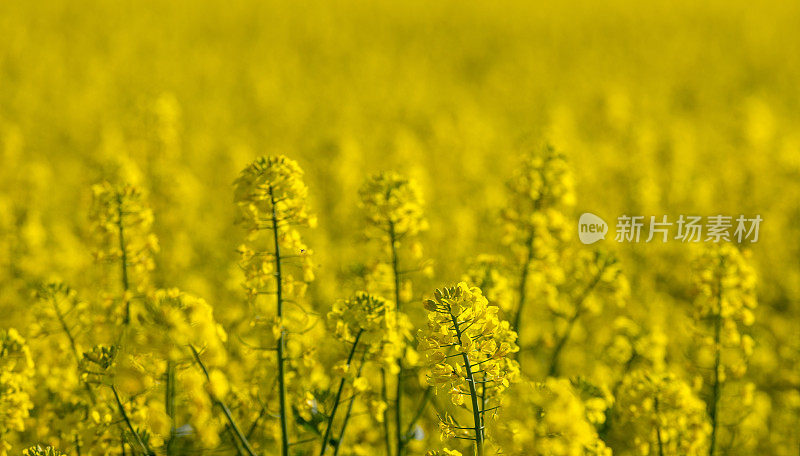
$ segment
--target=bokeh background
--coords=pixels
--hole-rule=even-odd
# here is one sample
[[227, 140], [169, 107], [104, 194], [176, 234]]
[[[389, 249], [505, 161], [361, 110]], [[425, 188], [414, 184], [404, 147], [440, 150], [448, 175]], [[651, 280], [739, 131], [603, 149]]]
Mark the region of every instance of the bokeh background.
[[[93, 264], [89, 216], [91, 185], [104, 180], [132, 182], [147, 190], [161, 247], [153, 280], [157, 286], [175, 286], [208, 299], [221, 322], [238, 318], [242, 301], [235, 249], [245, 235], [234, 224], [232, 183], [240, 169], [259, 155], [282, 153], [301, 164], [320, 226], [304, 234], [319, 266], [310, 299], [322, 308], [341, 297], [341, 277], [375, 253], [364, 250], [357, 191], [368, 174], [391, 169], [415, 178], [424, 191], [430, 229], [422, 238], [426, 255], [434, 259], [435, 275], [416, 287], [422, 291], [460, 279], [468, 258], [502, 251], [498, 212], [507, 199], [504, 184], [519, 164], [519, 155], [548, 141], [567, 156], [575, 177], [577, 203], [571, 218], [589, 210], [610, 222], [620, 215], [762, 215], [760, 242], [747, 246], [758, 275], [757, 348], [747, 377], [757, 385], [755, 420], [743, 454], [795, 454], [800, 446], [800, 260], [800, 3], [787, 1], [573, 1], [561, 2], [353, 1], [62, 1], [26, 2], [0, 1], [0, 319], [2, 326], [26, 327], [32, 317], [26, 310], [31, 284], [52, 276], [63, 278], [91, 300], [111, 277]], [[630, 313], [669, 330], [674, 341], [689, 341], [691, 248], [680, 243], [618, 245], [608, 239], [603, 246], [618, 253], [631, 286]], [[580, 343], [566, 356], [575, 367], [583, 361]], [[673, 358], [683, 363], [682, 343], [674, 343]]]

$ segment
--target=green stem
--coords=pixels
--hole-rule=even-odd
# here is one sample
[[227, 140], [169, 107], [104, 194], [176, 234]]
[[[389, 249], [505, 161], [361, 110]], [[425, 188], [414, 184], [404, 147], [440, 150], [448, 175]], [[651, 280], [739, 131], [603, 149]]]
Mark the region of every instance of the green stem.
[[382, 367], [381, 370], [381, 397], [383, 401], [387, 406], [384, 410], [383, 413], [384, 440], [386, 452], [386, 456], [392, 456], [389, 427], [388, 421], [388, 399], [386, 379], [386, 373], [385, 368]]
[[[527, 289], [527, 280], [530, 270], [530, 266], [533, 260], [535, 252], [534, 250], [535, 230], [531, 227], [529, 235], [526, 241], [526, 259], [521, 273], [520, 282], [518, 288], [518, 303], [516, 315], [515, 314], [512, 329], [520, 334], [521, 317], [523, 312], [523, 308], [526, 301]], [[542, 199], [542, 194], [533, 203], [533, 213], [537, 212], [541, 209]], [[520, 351], [516, 353], [518, 363], [521, 358]]]
[[425, 410], [433, 392], [433, 386], [428, 386], [425, 390], [422, 400], [421, 400], [416, 412], [412, 419], [408, 424], [406, 430], [405, 437], [407, 440], [409, 435], [410, 436], [416, 423], [422, 416]]
[[[209, 391], [209, 395], [212, 400], [223, 412], [228, 422], [230, 428], [244, 448], [248, 455], [249, 456], [256, 456], [256, 454], [249, 443], [247, 439], [243, 434], [234, 419], [227, 405], [218, 397]], [[212, 382], [211, 381], [209, 373], [206, 367], [200, 358], [198, 353], [192, 345], [189, 346], [196, 362], [201, 369], [208, 383]]]
[[[484, 432], [482, 424], [481, 410], [478, 400], [479, 400], [476, 389], [474, 377], [470, 360], [467, 353], [462, 352], [462, 358], [464, 365], [467, 382], [469, 386], [472, 405], [473, 417], [473, 426], [475, 434], [475, 456], [483, 456], [484, 452], [483, 446], [484, 442]], [[459, 326], [457, 317], [450, 311], [451, 319], [454, 325], [454, 329], [456, 333], [456, 340], [461, 340], [461, 331]]]
[[[405, 352], [405, 345], [400, 349], [400, 356], [397, 362], [399, 370], [397, 375], [396, 388], [395, 413], [396, 447], [396, 456], [402, 456], [404, 449], [404, 440], [402, 432], [402, 392], [403, 360]], [[394, 293], [396, 309], [399, 313], [401, 307], [400, 294], [400, 284], [397, 249], [397, 239], [394, 222], [389, 221], [389, 231], [391, 247], [393, 276], [394, 280]]]
[[560, 354], [569, 338], [575, 323], [580, 315], [580, 311], [577, 307], [575, 312], [568, 322], [567, 328], [558, 341], [551, 356], [548, 372], [548, 376], [556, 376], [558, 373], [558, 363]]
[[[346, 381], [346, 374], [340, 382], [328, 422], [323, 438], [321, 451], [319, 456], [323, 456], [327, 447], [331, 431], [337, 410], [340, 403], [341, 397]], [[346, 365], [348, 369], [351, 363], [357, 346], [364, 329], [360, 329], [356, 336], [348, 356]]]
[[[80, 371], [80, 358], [77, 347], [77, 344], [66, 322], [65, 317], [57, 303], [55, 297], [50, 299], [53, 308], [62, 329], [69, 341], [72, 354]], [[96, 404], [96, 398], [89, 382], [83, 381], [84, 387], [89, 397], [92, 404]]]
[[396, 308], [397, 312], [401, 310], [399, 269], [398, 265], [399, 261], [397, 251], [397, 240], [394, 222], [389, 222], [389, 231], [391, 247], [394, 288], [394, 293]]
[[[518, 298], [517, 311], [514, 317], [512, 329], [519, 334], [519, 331], [523, 309], [526, 300], [527, 288], [527, 280], [534, 252], [533, 246], [534, 234], [532, 230], [526, 242], [527, 253], [525, 262], [524, 262], [520, 277], [520, 281], [518, 287]], [[519, 358], [519, 352], [517, 352], [517, 357]]]
[[244, 452], [241, 444], [235, 433], [229, 424], [226, 424], [226, 430], [233, 445], [236, 451], [237, 456], [244, 456]]
[[481, 390], [480, 396], [481, 404], [480, 402], [481, 418], [481, 428], [485, 429], [485, 415], [484, 415], [486, 408], [486, 384], [487, 386], [486, 377], [486, 373], [484, 372], [481, 377], [482, 377]]
[[[356, 396], [357, 395], [353, 394], [349, 401], [345, 414], [340, 431], [339, 436], [334, 446], [334, 456], [338, 456], [339, 451], [341, 447], [345, 434], [346, 429], [351, 415], [355, 400]], [[359, 367], [357, 373], [356, 378], [359, 378], [363, 369], [367, 352], [366, 349], [362, 354], [362, 355]]]
[[270, 185], [269, 191], [271, 207], [271, 218], [273, 235], [276, 278], [276, 288], [277, 316], [281, 326], [280, 331], [280, 336], [277, 342], [277, 359], [280, 413], [281, 441], [281, 456], [289, 456], [288, 415], [288, 408], [286, 402], [285, 365], [284, 353], [286, 336], [282, 321], [283, 309], [281, 258], [277, 217], [273, 189]]
[[[722, 284], [721, 271], [718, 281], [717, 311], [714, 316], [714, 340], [715, 354], [712, 393], [709, 415], [712, 427], [710, 437], [709, 456], [713, 456], [715, 452], [717, 431], [718, 427], [718, 409], [721, 383], [719, 374], [721, 363], [721, 349], [720, 345], [722, 321], [721, 312]], [[721, 259], [720, 264], [720, 271], [722, 270], [723, 265]]]
[[250, 439], [257, 428], [260, 420], [264, 418], [267, 413], [266, 407], [262, 405], [261, 409], [258, 416], [253, 421], [246, 435], [247, 438]]
[[[598, 432], [598, 435], [603, 441], [611, 430], [614, 417], [615, 408], [617, 404], [615, 403], [604, 411], [605, 419]], [[628, 359], [625, 364], [619, 379], [617, 381], [613, 387], [610, 396], [616, 398], [624, 377], [630, 371], [633, 364], [637, 358], [637, 354], [633, 353]]]
[[116, 197], [117, 201], [117, 206], [118, 218], [117, 223], [118, 231], [119, 247], [121, 254], [121, 278], [123, 290], [123, 299], [125, 299], [125, 307], [123, 323], [127, 326], [130, 320], [130, 304], [126, 295], [129, 288], [129, 282], [127, 266], [127, 250], [124, 233], [123, 212], [123, 203], [121, 194], [117, 193]]
[[113, 393], [119, 410], [129, 430], [136, 440], [137, 444], [143, 449], [146, 455], [151, 456], [156, 456], [155, 452], [152, 451], [142, 440], [140, 436], [133, 426], [124, 408], [124, 406], [116, 389], [114, 385], [111, 385], [111, 389]]
[[575, 312], [568, 322], [567, 328], [558, 341], [551, 356], [548, 372], [548, 376], [554, 376], [558, 375], [558, 364], [560, 355], [570, 336], [574, 326], [581, 314], [581, 306], [585, 300], [599, 282], [607, 266], [606, 262], [598, 271], [590, 283], [589, 283], [576, 301], [575, 308]]
[[657, 393], [654, 399], [654, 409], [656, 421], [656, 432], [658, 448], [659, 452], [659, 456], [664, 456], [663, 442], [662, 438], [660, 425], [659, 420], [659, 403]]
[[168, 361], [165, 375], [166, 379], [165, 386], [165, 410], [171, 421], [170, 432], [166, 444], [166, 452], [167, 456], [172, 456], [174, 452], [174, 445], [175, 441], [174, 437], [175, 419], [175, 363], [172, 361]]

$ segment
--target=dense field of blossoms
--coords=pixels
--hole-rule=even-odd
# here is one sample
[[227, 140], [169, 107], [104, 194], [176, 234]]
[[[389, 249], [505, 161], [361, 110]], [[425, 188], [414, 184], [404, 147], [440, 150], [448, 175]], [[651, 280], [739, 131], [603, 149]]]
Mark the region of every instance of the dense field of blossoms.
[[[574, 0], [544, 4], [513, 0], [496, 2], [183, 0], [10, 2], [0, 1], [0, 455], [429, 455], [659, 455], [797, 455], [800, 450], [800, 105], [800, 2]], [[591, 245], [579, 242], [579, 220], [608, 221], [608, 235]], [[684, 220], [710, 222], [694, 238], [686, 236]], [[642, 220], [641, 236], [618, 231], [634, 227]]]

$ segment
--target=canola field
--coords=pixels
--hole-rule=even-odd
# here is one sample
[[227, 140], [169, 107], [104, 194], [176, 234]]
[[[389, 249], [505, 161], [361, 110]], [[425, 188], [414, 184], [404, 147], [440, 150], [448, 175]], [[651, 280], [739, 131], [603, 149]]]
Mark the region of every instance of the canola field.
[[0, 455], [357, 455], [364, 456], [797, 455], [800, 451], [800, 83], [800, 3], [780, 0], [499, 2], [174, 0], [6, 2], [0, 2]]

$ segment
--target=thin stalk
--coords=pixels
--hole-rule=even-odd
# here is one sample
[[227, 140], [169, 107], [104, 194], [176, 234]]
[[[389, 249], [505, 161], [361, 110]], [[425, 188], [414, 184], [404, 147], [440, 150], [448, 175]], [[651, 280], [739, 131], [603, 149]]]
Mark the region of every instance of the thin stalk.
[[384, 440], [386, 452], [386, 456], [392, 456], [389, 427], [388, 411], [388, 398], [386, 380], [386, 371], [382, 366], [381, 371], [381, 378], [382, 382], [381, 387], [381, 397], [383, 401], [387, 406], [384, 410], [383, 413]]
[[226, 431], [227, 431], [232, 444], [236, 451], [237, 456], [244, 456], [244, 452], [240, 443], [235, 433], [229, 424], [226, 424]]
[[137, 444], [143, 449], [145, 454], [149, 456], [156, 456], [156, 453], [151, 450], [142, 440], [139, 434], [135, 429], [132, 424], [129, 418], [115, 386], [111, 384], [111, 389], [113, 393], [119, 410], [129, 430], [132, 434], [136, 440]]
[[551, 356], [548, 372], [548, 376], [554, 376], [558, 374], [558, 363], [561, 352], [570, 336], [574, 326], [580, 315], [580, 311], [577, 307], [574, 314], [570, 319], [566, 330], [557, 342], [557, 343]]
[[271, 218], [274, 246], [274, 251], [276, 278], [276, 292], [277, 316], [281, 325], [280, 336], [277, 342], [277, 357], [279, 396], [281, 439], [281, 456], [289, 456], [288, 415], [288, 408], [286, 402], [285, 365], [284, 355], [286, 334], [283, 325], [282, 317], [283, 313], [283, 300], [281, 258], [279, 238], [279, 229], [275, 205], [275, 200], [272, 187], [270, 186], [269, 191], [271, 207]]
[[657, 394], [654, 398], [654, 409], [656, 420], [656, 432], [659, 456], [664, 456], [663, 442], [662, 437], [658, 413], [659, 415], [659, 404], [658, 397]]
[[[256, 456], [256, 454], [234, 419], [227, 405], [219, 398], [214, 395], [209, 391], [209, 395], [214, 403], [222, 410], [228, 422], [230, 428], [242, 445], [249, 456]], [[198, 353], [194, 347], [190, 345], [190, 348], [196, 362], [206, 377], [207, 382], [211, 382], [210, 376], [206, 367], [200, 358]]]
[[[77, 344], [67, 324], [64, 316], [57, 304], [55, 298], [51, 298], [51, 302], [52, 306], [62, 329], [69, 341], [72, 354], [78, 367], [80, 368], [80, 358], [77, 347]], [[91, 386], [88, 382], [84, 381], [83, 383], [92, 404], [96, 404], [96, 398]]]
[[[398, 371], [396, 385], [395, 416], [396, 444], [396, 456], [402, 456], [405, 444], [402, 432], [402, 395], [403, 359], [405, 352], [405, 345], [400, 349], [400, 356], [398, 360]], [[400, 296], [400, 284], [398, 260], [397, 247], [397, 240], [394, 222], [389, 221], [389, 230], [392, 260], [392, 265], [394, 284], [394, 293], [396, 309], [399, 313], [401, 307]]]
[[428, 386], [425, 390], [422, 400], [421, 400], [416, 412], [411, 421], [408, 423], [405, 434], [406, 440], [411, 434], [416, 423], [421, 417], [427, 407], [427, 405], [430, 400], [433, 391], [433, 387]]
[[127, 266], [128, 261], [127, 256], [127, 250], [124, 232], [123, 214], [122, 205], [122, 195], [117, 192], [117, 206], [118, 218], [117, 223], [118, 231], [119, 247], [121, 254], [121, 279], [123, 290], [123, 294], [125, 301], [125, 307], [123, 323], [127, 326], [130, 320], [130, 304], [126, 295], [129, 288], [129, 282]]
[[483, 430], [485, 427], [485, 416], [484, 414], [486, 410], [486, 373], [483, 373], [482, 378], [480, 399], [481, 403], [480, 405], [481, 415], [481, 421], [480, 426]]
[[392, 262], [394, 285], [394, 293], [396, 308], [398, 312], [401, 306], [400, 299], [399, 267], [398, 266], [399, 261], [397, 251], [397, 241], [394, 223], [390, 221], [389, 226], [389, 230], [392, 258]]
[[172, 361], [168, 361], [165, 374], [166, 379], [165, 384], [165, 408], [166, 414], [170, 417], [171, 423], [169, 435], [166, 444], [166, 452], [167, 456], [172, 456], [174, 452], [174, 445], [175, 441], [174, 437], [175, 403], [175, 363]]
[[583, 303], [599, 281], [606, 267], [605, 263], [599, 270], [591, 282], [589, 283], [576, 301], [575, 308], [575, 312], [568, 322], [568, 326], [564, 333], [558, 341], [551, 356], [548, 372], [548, 376], [554, 376], [558, 374], [558, 363], [560, 355], [570, 336], [574, 326], [581, 314], [581, 307]]
[[[534, 248], [535, 231], [532, 227], [526, 242], [526, 247], [527, 251], [526, 258], [521, 274], [520, 281], [518, 288], [518, 303], [516, 315], [515, 314], [512, 329], [519, 334], [520, 332], [521, 317], [523, 312], [523, 308], [526, 301], [527, 287], [527, 280], [530, 270], [530, 266], [535, 253]], [[533, 213], [537, 212], [541, 209], [542, 199], [541, 194], [533, 203]], [[516, 354], [518, 363], [520, 360], [520, 350]]]
[[[598, 431], [598, 435], [601, 439], [605, 440], [605, 439], [612, 427], [616, 403], [605, 410], [605, 420]], [[622, 384], [622, 378], [630, 371], [634, 361], [637, 359], [637, 354], [633, 353], [626, 362], [623, 369], [619, 381], [618, 379], [611, 391], [611, 396], [616, 398], [620, 387]]]
[[[483, 442], [484, 444], [484, 434], [482, 424], [481, 410], [479, 407], [479, 399], [476, 390], [474, 376], [471, 367], [471, 363], [467, 353], [461, 353], [465, 368], [466, 380], [469, 386], [472, 405], [473, 417], [473, 426], [475, 434], [475, 456], [484, 456]], [[450, 310], [450, 315], [453, 323], [457, 341], [461, 339], [461, 331], [456, 317]]]
[[[718, 409], [721, 383], [719, 373], [721, 362], [721, 349], [720, 345], [722, 320], [721, 315], [722, 282], [720, 273], [718, 281], [717, 311], [714, 316], [714, 340], [715, 354], [712, 393], [709, 415], [712, 427], [710, 437], [709, 456], [713, 456], [715, 452], [718, 423]], [[722, 267], [722, 260], [720, 263], [720, 270]]]
[[[529, 273], [531, 263], [533, 259], [534, 250], [533, 247], [534, 233], [532, 230], [526, 242], [526, 249], [527, 253], [525, 262], [524, 262], [520, 277], [520, 281], [518, 287], [518, 296], [517, 311], [514, 317], [512, 329], [519, 334], [519, 331], [523, 309], [526, 300], [527, 288], [527, 280]], [[517, 357], [519, 358], [519, 352], [517, 352]]]
[[[325, 432], [323, 438], [320, 456], [323, 456], [327, 447], [331, 431], [337, 410], [340, 403], [342, 394], [346, 380], [346, 375], [341, 380], [338, 389]], [[363, 332], [363, 329], [357, 333], [351, 349], [348, 356], [346, 365], [348, 369], [351, 363], [357, 347], [360, 338]]]
[[262, 405], [259, 415], [256, 418], [252, 423], [246, 435], [247, 438], [250, 439], [257, 428], [258, 425], [261, 419], [265, 418], [264, 417], [267, 413], [267, 408]]
[[[354, 393], [349, 401], [342, 424], [340, 431], [339, 436], [334, 446], [334, 456], [338, 456], [339, 451], [345, 435], [345, 433], [352, 411], [356, 397]], [[360, 377], [363, 367], [364, 367], [367, 351], [365, 350], [362, 355], [359, 367], [357, 373], [356, 378]]]

